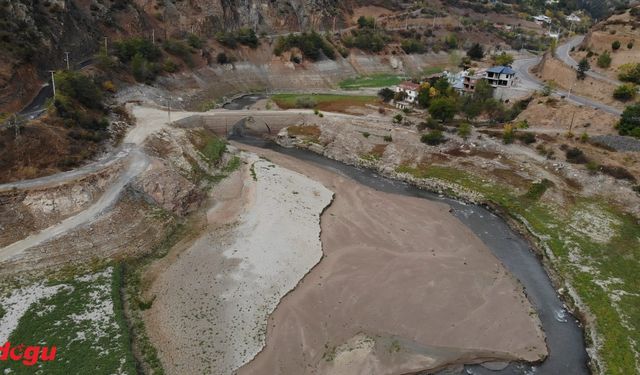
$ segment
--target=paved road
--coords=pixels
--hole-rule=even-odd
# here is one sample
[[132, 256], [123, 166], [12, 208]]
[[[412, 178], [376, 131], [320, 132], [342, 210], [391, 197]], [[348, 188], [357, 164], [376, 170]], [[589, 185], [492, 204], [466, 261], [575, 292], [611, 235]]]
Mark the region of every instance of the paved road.
[[[541, 57], [533, 57], [514, 61], [513, 68], [516, 71], [522, 85], [533, 90], [542, 90], [544, 83], [542, 81], [530, 73], [531, 68], [540, 62]], [[556, 96], [563, 97], [577, 104], [592, 107], [615, 115], [619, 115], [623, 112], [618, 109], [585, 97], [578, 96], [572, 93], [571, 95], [566, 91], [558, 89], [553, 91]], [[563, 45], [558, 48], [567, 46]]]
[[[569, 40], [564, 44], [557, 47], [556, 51], [556, 55], [561, 61], [570, 66], [577, 69], [578, 63], [570, 56], [571, 49], [578, 46], [584, 39], [584, 35], [578, 35]], [[585, 73], [589, 76], [595, 79], [603, 81], [617, 86], [623, 83], [618, 80], [610, 78], [600, 73], [590, 70]]]

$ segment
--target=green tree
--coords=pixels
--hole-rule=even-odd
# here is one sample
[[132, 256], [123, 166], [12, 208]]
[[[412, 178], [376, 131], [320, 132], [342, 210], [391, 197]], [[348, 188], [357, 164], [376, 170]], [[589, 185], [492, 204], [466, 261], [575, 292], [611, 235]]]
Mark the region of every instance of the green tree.
[[605, 51], [598, 57], [597, 62], [598, 67], [603, 68], [609, 68], [611, 64], [612, 59], [608, 51]]
[[621, 116], [621, 118], [617, 125], [617, 128], [620, 135], [627, 135], [635, 137], [640, 139], [640, 104], [635, 104], [626, 107]]
[[582, 58], [579, 63], [578, 65], [577, 74], [577, 79], [583, 80], [586, 76], [586, 72], [590, 70], [590, 65], [587, 59], [586, 58]]
[[621, 101], [628, 101], [634, 99], [637, 93], [637, 90], [634, 84], [622, 84], [615, 89], [613, 95], [614, 98]]
[[378, 91], [378, 95], [384, 102], [388, 102], [393, 99], [395, 95], [394, 91], [388, 88], [384, 88]]
[[457, 104], [455, 98], [447, 97], [439, 97], [432, 100], [428, 110], [432, 117], [444, 122], [449, 121], [453, 119], [457, 111]]
[[473, 94], [473, 98], [479, 102], [483, 102], [493, 97], [494, 89], [489, 83], [486, 79], [481, 79], [476, 83], [475, 90]]
[[621, 45], [620, 41], [616, 40], [615, 41], [611, 43], [613, 44], [611, 46], [613, 51], [614, 51], [618, 50], [621, 46]]
[[497, 55], [493, 55], [492, 59], [493, 59], [494, 64], [504, 66], [510, 66], [513, 64], [514, 58], [512, 55], [505, 53], [507, 52], [502, 52], [501, 54]]
[[441, 130], [434, 129], [425, 134], [424, 133], [421, 137], [421, 142], [425, 143], [429, 145], [437, 145], [446, 141], [446, 139], [443, 134]]
[[366, 28], [374, 28], [375, 24], [375, 18], [371, 17], [360, 16], [357, 21], [359, 28], [363, 29]]
[[458, 46], [458, 42], [457, 38], [455, 34], [449, 34], [445, 39], [444, 43], [448, 50], [449, 49], [456, 49]]
[[466, 139], [470, 136], [471, 132], [471, 125], [468, 123], [464, 123], [460, 125], [458, 129], [458, 135], [464, 139]]
[[484, 56], [484, 50], [482, 46], [478, 43], [474, 43], [467, 52], [467, 56], [474, 60], [481, 60]]

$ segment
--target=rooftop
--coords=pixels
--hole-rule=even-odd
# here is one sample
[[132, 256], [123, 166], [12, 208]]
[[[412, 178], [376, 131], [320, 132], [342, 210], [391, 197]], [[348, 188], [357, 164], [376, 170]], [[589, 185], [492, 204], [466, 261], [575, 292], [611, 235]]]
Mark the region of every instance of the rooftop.
[[401, 88], [408, 90], [412, 90], [416, 91], [419, 89], [420, 85], [416, 83], [410, 81], [407, 81], [400, 83], [398, 86]]
[[499, 74], [515, 74], [516, 72], [512, 69], [510, 67], [504, 66], [495, 66], [488, 69], [487, 68], [487, 72]]

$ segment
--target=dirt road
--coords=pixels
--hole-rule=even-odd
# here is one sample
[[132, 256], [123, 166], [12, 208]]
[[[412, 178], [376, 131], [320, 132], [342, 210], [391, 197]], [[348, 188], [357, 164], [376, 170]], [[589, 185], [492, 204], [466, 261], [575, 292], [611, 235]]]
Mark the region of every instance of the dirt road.
[[[138, 150], [134, 149], [128, 153], [128, 159], [125, 167], [115, 182], [105, 190], [101, 197], [92, 205], [85, 210], [35, 234], [0, 249], [0, 263], [9, 259], [32, 247], [36, 246], [89, 222], [93, 221], [102, 213], [116, 202], [123, 188], [136, 176], [145, 170], [148, 164], [148, 160], [145, 154]], [[64, 177], [56, 175], [51, 177], [56, 179]], [[73, 172], [81, 173], [77, 170]]]

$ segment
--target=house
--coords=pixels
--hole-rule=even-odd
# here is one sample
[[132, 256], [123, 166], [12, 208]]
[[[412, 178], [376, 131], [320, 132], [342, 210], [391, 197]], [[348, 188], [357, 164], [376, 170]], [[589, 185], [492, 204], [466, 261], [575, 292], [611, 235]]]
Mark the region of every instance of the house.
[[416, 83], [408, 81], [406, 81], [399, 84], [392, 89], [396, 93], [402, 92], [406, 93], [405, 101], [409, 103], [414, 103], [416, 102], [420, 85]]
[[464, 71], [456, 73], [445, 71], [444, 70], [443, 75], [447, 80], [452, 88], [459, 92], [463, 92], [464, 90], [464, 75], [468, 72]]
[[515, 71], [509, 67], [503, 66], [495, 66], [486, 70], [483, 78], [487, 79], [490, 85], [494, 87], [509, 87], [513, 85], [515, 76]]
[[543, 15], [533, 16], [534, 21], [539, 24], [545, 23], [549, 24], [552, 21], [550, 17]]
[[470, 70], [463, 72], [462, 81], [462, 92], [466, 93], [470, 93], [475, 92], [475, 87], [478, 81], [485, 78], [485, 71], [481, 70], [477, 71]]
[[574, 13], [573, 13], [570, 15], [565, 17], [566, 20], [570, 22], [580, 22], [581, 20], [581, 18], [577, 15]]
[[559, 31], [557, 32], [553, 32], [550, 30], [545, 34], [551, 38], [558, 40], [560, 36]]

